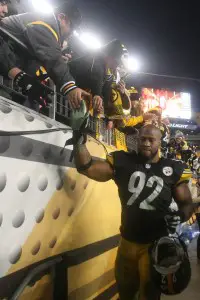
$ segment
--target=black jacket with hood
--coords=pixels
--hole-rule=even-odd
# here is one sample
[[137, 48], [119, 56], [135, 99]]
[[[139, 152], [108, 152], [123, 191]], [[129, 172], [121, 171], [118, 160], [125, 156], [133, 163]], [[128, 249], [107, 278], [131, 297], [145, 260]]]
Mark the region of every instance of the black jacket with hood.
[[32, 58], [30, 58], [27, 62], [27, 58], [24, 57], [23, 51], [15, 51], [20, 60], [22, 69], [28, 73], [27, 69], [31, 67], [32, 71], [33, 71], [36, 65], [33, 61], [37, 61], [37, 68], [42, 65], [46, 69], [47, 73], [54, 82], [61, 92], [66, 93], [75, 88], [76, 87], [74, 79], [70, 73], [68, 64], [65, 61], [62, 56], [62, 40], [59, 23], [56, 18], [54, 14], [47, 15], [43, 14], [33, 13], [25, 13], [23, 14], [15, 15], [8, 17], [4, 18], [1, 22], [1, 26], [19, 40], [25, 44], [28, 48]]

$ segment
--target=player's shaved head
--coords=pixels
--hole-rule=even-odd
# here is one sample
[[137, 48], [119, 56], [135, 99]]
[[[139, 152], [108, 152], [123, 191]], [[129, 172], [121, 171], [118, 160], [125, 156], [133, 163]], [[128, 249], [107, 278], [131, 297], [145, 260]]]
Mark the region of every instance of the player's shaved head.
[[139, 134], [141, 135], [139, 136], [144, 135], [152, 135], [158, 138], [159, 139], [161, 139], [162, 135], [160, 129], [154, 125], [152, 124], [147, 124], [149, 125], [144, 125], [140, 130]]
[[146, 125], [141, 128], [139, 133], [138, 150], [140, 154], [145, 159], [143, 160], [155, 161], [159, 160], [159, 156], [158, 151], [161, 145], [161, 139], [162, 135], [160, 129], [154, 125], [150, 124]]

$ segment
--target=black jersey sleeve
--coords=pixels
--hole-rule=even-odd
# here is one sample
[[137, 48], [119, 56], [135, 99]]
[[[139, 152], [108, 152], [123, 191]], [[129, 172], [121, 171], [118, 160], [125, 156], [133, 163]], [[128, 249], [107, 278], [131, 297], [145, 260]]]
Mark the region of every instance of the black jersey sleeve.
[[114, 170], [120, 168], [123, 164], [123, 157], [125, 156], [125, 152], [123, 151], [116, 151], [109, 153], [106, 158], [107, 162], [112, 166]]
[[134, 153], [128, 153], [124, 151], [116, 151], [107, 155], [107, 161], [112, 167], [114, 171], [114, 178], [115, 180], [120, 179], [122, 175], [124, 170], [128, 170], [130, 165], [130, 158], [131, 160], [131, 164], [133, 164], [136, 160], [136, 154]]
[[192, 173], [190, 169], [187, 164], [181, 161], [174, 161], [173, 169], [174, 171], [174, 185], [176, 186], [180, 184], [185, 182], [188, 183], [192, 176]]

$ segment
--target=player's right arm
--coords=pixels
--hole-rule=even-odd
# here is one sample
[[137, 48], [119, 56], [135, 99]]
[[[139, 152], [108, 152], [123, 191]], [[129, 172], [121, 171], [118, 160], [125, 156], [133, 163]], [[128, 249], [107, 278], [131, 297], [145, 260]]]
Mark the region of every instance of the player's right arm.
[[89, 178], [99, 182], [104, 182], [108, 181], [114, 177], [114, 170], [112, 166], [112, 163], [108, 160], [94, 160], [90, 154], [85, 144], [79, 144], [75, 147], [74, 152], [75, 164], [78, 172], [88, 177]]

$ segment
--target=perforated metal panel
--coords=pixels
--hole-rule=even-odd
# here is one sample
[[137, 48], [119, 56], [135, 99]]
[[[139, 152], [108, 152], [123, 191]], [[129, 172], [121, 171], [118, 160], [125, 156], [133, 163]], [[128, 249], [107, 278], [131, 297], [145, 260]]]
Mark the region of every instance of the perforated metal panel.
[[[0, 238], [2, 242], [0, 249], [0, 277], [4, 276], [12, 265], [17, 263], [23, 255], [23, 245], [36, 224], [42, 222], [45, 214], [45, 207], [50, 200], [53, 193], [57, 190], [61, 189], [63, 184], [62, 179], [58, 170], [58, 166], [66, 172], [68, 168], [70, 152], [68, 147], [61, 156], [60, 151], [64, 145], [66, 140], [71, 137], [71, 131], [66, 133], [62, 132], [41, 134], [37, 134], [26, 136], [0, 136], [0, 162], [1, 166], [0, 175]], [[38, 116], [38, 114], [30, 110], [8, 101], [0, 96], [0, 130], [7, 131], [24, 131], [39, 130], [62, 127], [64, 126], [44, 116]], [[38, 237], [34, 242], [30, 251], [34, 257], [45, 247], [49, 247], [49, 245], [44, 245], [42, 240]], [[56, 205], [51, 217], [56, 220], [59, 216], [62, 208]], [[51, 246], [56, 240], [56, 236], [51, 236], [50, 241]]]

